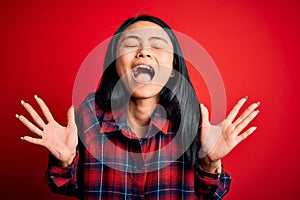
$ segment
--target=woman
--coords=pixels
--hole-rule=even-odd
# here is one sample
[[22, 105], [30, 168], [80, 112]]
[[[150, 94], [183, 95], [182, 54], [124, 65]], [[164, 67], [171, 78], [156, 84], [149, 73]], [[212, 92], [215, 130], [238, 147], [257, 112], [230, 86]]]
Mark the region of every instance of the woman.
[[105, 68], [100, 85], [96, 93], [88, 96], [76, 113], [76, 123], [73, 106], [68, 111], [68, 126], [64, 127], [58, 124], [53, 118], [48, 108], [41, 98], [34, 96], [42, 111], [48, 123], [45, 123], [31, 106], [23, 101], [21, 103], [33, 118], [37, 125], [33, 124], [24, 117], [17, 115], [19, 120], [41, 138], [21, 137], [25, 141], [46, 147], [50, 152], [49, 165], [47, 173], [50, 188], [55, 192], [75, 196], [82, 199], [220, 199], [228, 192], [231, 179], [223, 170], [221, 164], [221, 159], [226, 155], [239, 143], [254, 131], [257, 127], [252, 127], [241, 133], [244, 128], [249, 124], [258, 113], [257, 107], [260, 103], [254, 103], [247, 108], [241, 116], [234, 120], [247, 98], [241, 98], [225, 120], [217, 126], [212, 126], [209, 122], [207, 109], [203, 104], [199, 105], [193, 88], [191, 84], [178, 41], [169, 26], [159, 19], [151, 16], [139, 16], [125, 21], [119, 28], [110, 42], [105, 59]]

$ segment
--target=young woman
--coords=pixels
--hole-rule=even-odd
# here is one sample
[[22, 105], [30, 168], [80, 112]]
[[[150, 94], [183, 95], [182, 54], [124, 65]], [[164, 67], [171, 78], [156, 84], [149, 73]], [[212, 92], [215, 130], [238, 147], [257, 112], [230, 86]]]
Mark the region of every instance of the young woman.
[[32, 123], [23, 116], [16, 115], [18, 119], [34, 133], [41, 137], [35, 138], [26, 135], [22, 139], [28, 142], [46, 147], [50, 152], [49, 165], [47, 174], [50, 187], [54, 192], [77, 197], [81, 199], [221, 199], [229, 190], [231, 179], [222, 169], [221, 160], [226, 155], [239, 143], [249, 135], [255, 131], [256, 127], [250, 127], [247, 131], [242, 132], [258, 113], [257, 107], [260, 103], [254, 103], [248, 107], [240, 117], [236, 117], [242, 105], [246, 102], [247, 98], [241, 98], [224, 121], [217, 126], [212, 126], [208, 119], [208, 111], [204, 105], [199, 105], [189, 77], [179, 44], [174, 34], [167, 24], [157, 18], [145, 15], [126, 20], [119, 28], [110, 42], [105, 59], [105, 68], [100, 85], [95, 94], [90, 94], [82, 104], [76, 113], [76, 122], [73, 106], [68, 111], [68, 124], [65, 128], [55, 121], [43, 100], [35, 95], [35, 98], [48, 122], [45, 122], [29, 104], [21, 100], [22, 104], [32, 117], [36, 125]]

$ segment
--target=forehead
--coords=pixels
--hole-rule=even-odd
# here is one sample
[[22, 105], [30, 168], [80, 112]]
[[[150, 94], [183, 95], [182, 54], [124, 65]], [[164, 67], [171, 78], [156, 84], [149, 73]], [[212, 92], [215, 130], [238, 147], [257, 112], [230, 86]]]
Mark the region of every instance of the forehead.
[[170, 41], [170, 39], [168, 35], [164, 30], [163, 28], [156, 24], [152, 22], [146, 21], [139, 21], [127, 27], [124, 31], [121, 36], [121, 38], [123, 38], [129, 35], [133, 35], [137, 36], [141, 38], [160, 37], [161, 37], [169, 41]]

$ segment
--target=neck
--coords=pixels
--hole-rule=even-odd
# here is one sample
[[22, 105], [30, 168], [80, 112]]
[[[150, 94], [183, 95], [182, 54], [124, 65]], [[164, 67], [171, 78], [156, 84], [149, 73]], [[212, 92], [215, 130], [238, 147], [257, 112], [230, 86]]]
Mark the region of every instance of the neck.
[[127, 120], [129, 125], [134, 133], [139, 137], [143, 137], [145, 133], [146, 127], [149, 124], [151, 116], [158, 102], [158, 98], [156, 96], [155, 98], [143, 99], [132, 99], [129, 101], [128, 108]]
[[132, 122], [136, 124], [136, 125], [145, 126], [149, 124], [150, 118], [158, 102], [158, 100], [155, 96], [155, 98], [143, 99], [132, 99], [129, 101], [128, 110], [128, 116]]

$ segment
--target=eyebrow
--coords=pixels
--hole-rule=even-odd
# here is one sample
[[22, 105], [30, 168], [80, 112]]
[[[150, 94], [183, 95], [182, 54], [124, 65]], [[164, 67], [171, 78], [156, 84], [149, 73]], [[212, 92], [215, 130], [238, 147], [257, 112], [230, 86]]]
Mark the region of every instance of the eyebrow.
[[161, 37], [155, 36], [148, 39], [151, 40], [161, 40], [167, 44], [168, 44], [167, 40]]
[[[133, 39], [140, 40], [140, 37], [132, 35], [128, 35], [130, 36], [127, 36], [121, 39], [120, 43], [121, 43], [125, 40], [127, 39], [131, 39], [132, 38]], [[147, 40], [161, 40], [167, 44], [168, 44], [167, 40], [161, 37], [155, 36], [151, 37]]]
[[133, 39], [139, 40], [139, 37], [137, 36], [130, 35], [128, 36], [127, 36], [121, 39], [120, 43], [122, 43], [124, 40], [132, 38]]

